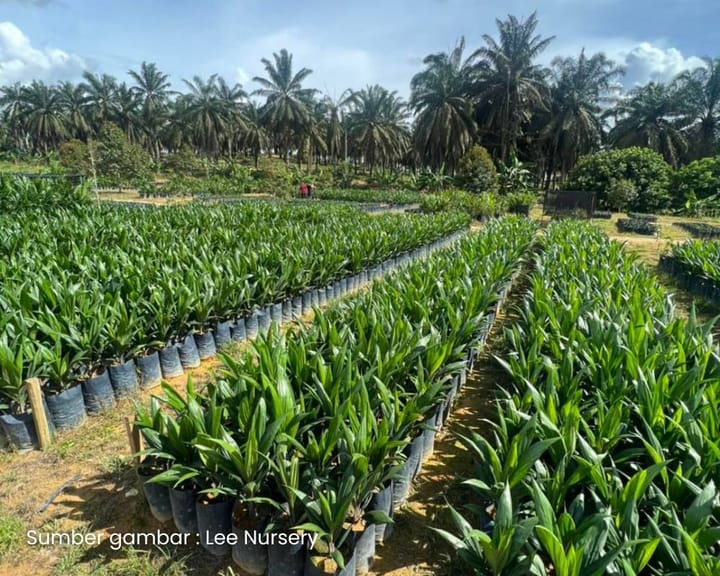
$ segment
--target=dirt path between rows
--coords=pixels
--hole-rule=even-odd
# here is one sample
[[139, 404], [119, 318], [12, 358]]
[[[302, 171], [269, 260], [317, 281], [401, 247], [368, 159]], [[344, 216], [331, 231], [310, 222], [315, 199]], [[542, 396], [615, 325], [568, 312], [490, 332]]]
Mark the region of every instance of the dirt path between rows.
[[416, 480], [407, 506], [395, 516], [395, 532], [385, 545], [376, 549], [375, 563], [370, 576], [461, 576], [460, 568], [452, 563], [452, 551], [448, 544], [429, 528], [433, 527], [455, 532], [448, 507], [448, 503], [461, 512], [473, 493], [461, 483], [473, 475], [473, 459], [457, 439], [457, 433], [467, 435], [469, 430], [483, 434], [489, 432], [489, 426], [483, 419], [494, 420], [496, 412], [496, 390], [509, 383], [508, 373], [494, 360], [494, 355], [502, 356], [505, 349], [503, 330], [515, 321], [514, 306], [520, 302], [526, 289], [520, 276], [499, 314], [473, 369], [459, 395], [454, 408], [443, 430], [437, 437], [433, 454], [423, 467]]

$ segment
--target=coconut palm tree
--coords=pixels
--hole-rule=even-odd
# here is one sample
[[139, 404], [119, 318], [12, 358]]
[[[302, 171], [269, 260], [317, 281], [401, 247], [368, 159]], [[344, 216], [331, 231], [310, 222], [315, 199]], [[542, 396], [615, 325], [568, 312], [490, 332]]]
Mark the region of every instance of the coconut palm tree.
[[143, 140], [147, 132], [148, 123], [143, 116], [141, 96], [136, 91], [129, 87], [123, 82], [117, 86], [115, 101], [115, 108], [111, 120], [121, 128], [125, 134], [129, 142], [134, 143], [138, 143]]
[[473, 102], [470, 94], [475, 71], [471, 61], [462, 59], [466, 40], [462, 37], [450, 53], [431, 54], [424, 59], [426, 69], [412, 77], [410, 105], [418, 114], [415, 125], [414, 140], [416, 152], [436, 170], [445, 165], [453, 172], [460, 158], [465, 154], [472, 144], [477, 128], [473, 115]]
[[156, 161], [160, 159], [160, 143], [162, 128], [167, 118], [167, 107], [169, 99], [175, 92], [170, 89], [171, 85], [168, 75], [160, 71], [155, 63], [142, 62], [139, 72], [131, 70], [128, 73], [135, 83], [131, 89], [139, 98], [142, 110], [142, 120], [144, 136], [146, 147]]
[[177, 150], [184, 144], [192, 147], [193, 141], [186, 121], [187, 115], [187, 109], [189, 105], [188, 99], [183, 95], [168, 102], [167, 111], [167, 119], [160, 131], [160, 139], [164, 148], [172, 152]]
[[165, 106], [169, 98], [174, 92], [170, 90], [171, 84], [169, 80], [169, 75], [161, 72], [155, 63], [148, 63], [144, 61], [141, 66], [139, 71], [129, 70], [128, 73], [135, 83], [131, 90], [139, 96], [142, 103], [142, 107], [145, 115], [151, 114], [154, 110]]
[[293, 57], [285, 48], [278, 53], [273, 54], [274, 63], [265, 58], [261, 59], [268, 77], [254, 77], [253, 80], [262, 86], [253, 93], [267, 99], [263, 109], [265, 121], [267, 126], [279, 133], [280, 137], [280, 144], [285, 162], [288, 162], [289, 146], [292, 132], [308, 123], [310, 119], [310, 112], [307, 103], [317, 91], [301, 87], [303, 82], [312, 73], [312, 69], [302, 68], [297, 72], [293, 74]]
[[228, 115], [228, 129], [223, 139], [225, 145], [229, 156], [233, 157], [234, 144], [238, 139], [240, 132], [246, 128], [245, 119], [243, 112], [243, 104], [248, 96], [241, 84], [237, 83], [229, 85], [223, 77], [218, 77], [217, 86], [217, 97], [224, 103], [226, 111]]
[[481, 126], [488, 132], [499, 136], [500, 159], [506, 163], [511, 151], [515, 151], [517, 141], [521, 134], [523, 124], [529, 121], [536, 110], [545, 108], [548, 95], [545, 69], [534, 62], [555, 37], [543, 38], [535, 33], [538, 23], [537, 17], [535, 12], [523, 22], [510, 14], [506, 20], [496, 20], [499, 36], [497, 41], [489, 35], [482, 36], [486, 45], [480, 48], [471, 55], [471, 60], [476, 62], [475, 68], [478, 78], [475, 96], [480, 104], [478, 114]]
[[683, 73], [676, 80], [680, 100], [683, 104], [685, 116], [688, 122], [688, 139], [692, 142], [690, 155], [693, 159], [717, 154], [720, 137], [720, 58], [704, 58], [705, 65]]
[[546, 175], [549, 179], [557, 169], [562, 176], [567, 173], [574, 165], [578, 157], [596, 150], [600, 145], [603, 134], [603, 106], [613, 101], [612, 95], [616, 92], [616, 80], [623, 74], [623, 70], [601, 53], [588, 57], [583, 49], [578, 57], [557, 58], [552, 61], [552, 76], [550, 106], [547, 122], [542, 131], [542, 136], [547, 146], [549, 156]]
[[87, 115], [87, 111], [85, 91], [82, 85], [66, 81], [59, 84], [58, 90], [60, 101], [63, 111], [66, 131], [69, 136], [86, 142], [92, 133], [92, 129]]
[[107, 74], [95, 75], [87, 71], [82, 74], [85, 81], [82, 85], [86, 95], [86, 103], [88, 110], [88, 116], [91, 120], [94, 131], [97, 132], [104, 123], [111, 121], [115, 118], [118, 106], [118, 86], [115, 78]]
[[0, 106], [2, 110], [2, 119], [15, 146], [19, 149], [26, 149], [28, 145], [26, 134], [23, 127], [22, 119], [25, 101], [24, 102], [23, 87], [18, 81], [18, 83], [0, 88]]
[[194, 145], [205, 153], [209, 158], [215, 156], [220, 152], [223, 141], [229, 130], [232, 115], [228, 108], [227, 102], [220, 98], [218, 90], [218, 74], [212, 74], [206, 82], [198, 76], [194, 76], [192, 81], [182, 80], [191, 91], [182, 97], [185, 101], [184, 112], [184, 118], [187, 123]]
[[344, 152], [344, 156], [347, 160], [347, 132], [344, 128], [343, 123], [343, 118], [353, 94], [351, 90], [344, 90], [339, 97], [335, 98], [329, 95], [325, 95], [322, 101], [324, 110], [325, 139], [327, 151], [332, 162], [336, 166], [342, 150]]
[[389, 91], [380, 85], [373, 85], [353, 93], [350, 102], [350, 110], [347, 116], [349, 128], [358, 152], [369, 166], [370, 176], [378, 163], [385, 165], [401, 158], [406, 150], [409, 139], [409, 132], [406, 122], [408, 115], [406, 104], [394, 91]]
[[241, 135], [241, 146], [251, 152], [254, 158], [256, 169], [258, 166], [258, 160], [261, 152], [269, 147], [270, 143], [270, 139], [263, 122], [263, 112], [259, 106], [253, 101], [249, 101], [244, 107], [243, 112], [245, 127]]
[[620, 147], [642, 146], [651, 148], [662, 154], [668, 163], [677, 167], [682, 154], [688, 149], [688, 143], [683, 130], [687, 125], [687, 120], [682, 118], [683, 106], [676, 88], [652, 82], [647, 85], [632, 90], [625, 99], [620, 100], [616, 108], [617, 123], [609, 133], [609, 140], [612, 145]]
[[300, 164], [302, 157], [306, 160], [308, 172], [310, 170], [313, 157], [317, 160], [318, 156], [326, 154], [328, 150], [328, 146], [325, 138], [326, 130], [325, 122], [326, 110], [324, 101], [311, 98], [305, 103], [310, 112], [307, 122], [302, 126], [298, 127], [297, 131], [298, 139], [298, 150], [302, 152], [298, 156], [298, 164]]
[[30, 85], [23, 88], [22, 93], [24, 102], [22, 116], [23, 125], [29, 136], [35, 151], [41, 151], [47, 154], [50, 149], [57, 147], [66, 134], [60, 94], [56, 88], [47, 85], [39, 81], [33, 81]]

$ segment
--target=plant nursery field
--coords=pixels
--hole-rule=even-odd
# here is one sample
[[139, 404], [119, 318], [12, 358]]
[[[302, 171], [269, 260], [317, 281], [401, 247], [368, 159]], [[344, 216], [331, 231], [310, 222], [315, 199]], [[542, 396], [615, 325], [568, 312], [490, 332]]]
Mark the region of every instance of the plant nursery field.
[[[0, 217], [0, 361], [0, 420], [6, 446], [0, 457], [0, 574], [393, 575], [427, 574], [650, 575], [720, 573], [720, 423], [720, 358], [711, 325], [677, 312], [671, 295], [645, 263], [594, 225], [576, 221], [553, 222], [540, 233], [534, 220], [520, 216], [495, 219], [476, 230], [463, 215], [366, 214], [347, 206], [258, 202], [160, 207], [93, 206], [60, 194], [50, 209], [0, 196], [15, 212]], [[714, 298], [718, 250], [697, 241], [672, 246], [663, 268]], [[41, 384], [40, 410], [49, 424], [52, 443], [39, 451], [27, 380]]]

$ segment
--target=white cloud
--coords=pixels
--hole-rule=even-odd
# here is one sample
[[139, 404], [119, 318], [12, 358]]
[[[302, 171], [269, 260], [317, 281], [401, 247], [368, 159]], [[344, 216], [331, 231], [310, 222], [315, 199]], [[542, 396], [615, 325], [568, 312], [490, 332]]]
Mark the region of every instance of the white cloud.
[[678, 74], [686, 70], [696, 68], [704, 65], [703, 59], [692, 56], [685, 58], [677, 48], [669, 48], [665, 49], [646, 42], [644, 42], [624, 53], [624, 64], [627, 70], [625, 83], [627, 86], [647, 83], [648, 81], [667, 82], [671, 80]]
[[245, 86], [250, 79], [250, 75], [246, 72], [244, 68], [238, 67], [236, 70], [236, 81], [241, 84], [245, 87]]
[[6, 21], [0, 23], [0, 85], [6, 85], [18, 82], [29, 82], [35, 79], [42, 80], [49, 82], [77, 77], [86, 67], [84, 60], [80, 57], [57, 48], [49, 48], [41, 49], [33, 47], [28, 37], [14, 24]]
[[701, 58], [693, 56], [684, 56], [678, 48], [664, 46], [662, 42], [654, 42], [642, 41], [624, 38], [587, 38], [581, 43], [559, 43], [553, 46], [548, 52], [548, 57], [561, 56], [577, 56], [584, 46], [587, 55], [602, 51], [617, 64], [622, 66], [627, 70], [622, 82], [623, 86], [628, 89], [638, 85], [643, 85], [651, 81], [662, 82], [667, 82], [685, 70], [692, 69], [705, 65]]

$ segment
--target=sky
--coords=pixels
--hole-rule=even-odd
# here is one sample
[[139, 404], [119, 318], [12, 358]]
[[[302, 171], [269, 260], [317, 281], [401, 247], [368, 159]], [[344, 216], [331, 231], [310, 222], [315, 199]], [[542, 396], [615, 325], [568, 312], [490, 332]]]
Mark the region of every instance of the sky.
[[337, 98], [346, 88], [359, 89], [375, 82], [408, 97], [411, 77], [422, 69], [422, 59], [428, 54], [451, 50], [460, 36], [465, 36], [468, 55], [483, 44], [483, 35], [497, 36], [495, 20], [513, 14], [522, 19], [537, 11], [539, 24], [537, 32], [544, 37], [556, 36], [539, 61], [547, 64], [556, 56], [577, 56], [583, 47], [587, 53], [604, 52], [627, 70], [623, 83], [627, 88], [653, 80], [665, 82], [681, 71], [702, 65], [701, 56], [720, 56], [717, 29], [720, 16], [719, 0], [362, 0], [143, 0], [0, 0], [0, 85], [41, 80], [52, 83], [62, 80], [79, 81], [84, 70], [111, 74], [130, 83], [127, 70], [138, 69], [143, 61], [154, 62], [169, 75], [175, 89], [183, 89], [182, 79], [219, 73], [229, 81], [241, 82], [247, 91], [258, 88], [251, 78], [265, 74], [261, 60], [286, 47], [292, 54], [295, 70], [305, 67], [313, 70], [305, 85]]

